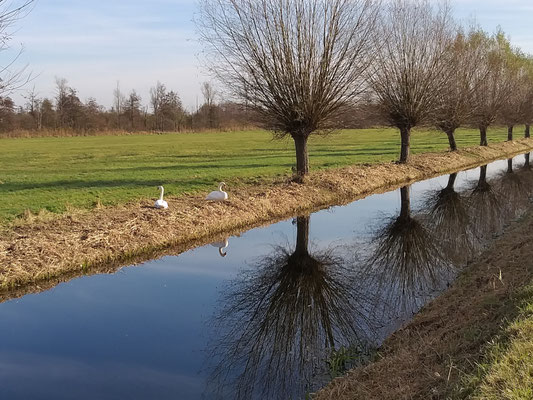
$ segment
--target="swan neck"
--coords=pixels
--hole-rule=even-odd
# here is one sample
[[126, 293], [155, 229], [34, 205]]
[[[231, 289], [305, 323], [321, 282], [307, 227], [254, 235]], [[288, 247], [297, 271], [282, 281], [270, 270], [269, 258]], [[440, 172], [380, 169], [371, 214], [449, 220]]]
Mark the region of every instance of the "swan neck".
[[160, 189], [160, 196], [159, 200], [161, 200], [162, 202], [164, 193], [164, 189], [162, 186]]

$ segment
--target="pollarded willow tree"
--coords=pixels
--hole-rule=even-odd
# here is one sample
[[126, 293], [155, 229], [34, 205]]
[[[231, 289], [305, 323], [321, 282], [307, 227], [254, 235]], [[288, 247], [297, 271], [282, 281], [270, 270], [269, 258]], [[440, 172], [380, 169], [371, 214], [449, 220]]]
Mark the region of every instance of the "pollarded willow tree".
[[210, 70], [232, 93], [235, 97], [243, 101], [250, 107], [261, 126], [274, 132], [275, 137], [291, 136], [294, 140], [296, 152], [296, 170], [300, 180], [309, 170], [307, 142], [310, 135], [330, 131], [338, 126], [339, 119], [346, 107], [353, 106], [365, 89], [364, 75], [373, 59], [375, 38], [379, 17], [379, 0], [202, 0], [200, 16], [197, 22]]
[[467, 32], [459, 31], [450, 46], [448, 52], [448, 61], [446, 65], [447, 70], [446, 75], [448, 79], [446, 84], [438, 94], [432, 117], [435, 126], [446, 134], [452, 151], [457, 150], [455, 135], [456, 129], [465, 124], [471, 116], [473, 111], [471, 106], [476, 88], [485, 80], [488, 74], [485, 68], [479, 67], [479, 60], [483, 58], [484, 47], [480, 45], [485, 37], [482, 31], [472, 28]]
[[527, 63], [528, 61], [525, 55], [518, 49], [512, 48], [510, 42], [506, 42], [507, 46], [503, 47], [503, 56], [505, 60], [505, 77], [508, 83], [507, 93], [504, 98], [504, 101], [500, 110], [500, 120], [507, 126], [508, 132], [508, 141], [513, 140], [513, 129], [515, 125], [522, 123], [527, 123], [527, 104], [529, 95]]
[[502, 108], [512, 92], [512, 81], [511, 76], [508, 72], [508, 54], [509, 42], [501, 30], [491, 37], [487, 36], [484, 32], [480, 32], [480, 46], [484, 47], [483, 58], [478, 60], [479, 68], [486, 69], [487, 72], [486, 77], [476, 88], [473, 98], [471, 123], [479, 128], [480, 134], [480, 146], [488, 146], [487, 134], [487, 130], [490, 125], [494, 123]]
[[429, 120], [436, 103], [438, 94], [442, 92], [447, 83], [447, 73], [448, 49], [453, 37], [454, 30], [449, 7], [446, 2], [441, 2], [434, 6], [427, 0], [392, 0], [388, 5], [383, 22], [380, 26], [383, 43], [378, 45], [377, 56], [369, 75], [370, 81], [383, 113], [391, 125], [400, 129], [401, 141], [400, 163], [406, 163], [409, 157], [411, 128]]

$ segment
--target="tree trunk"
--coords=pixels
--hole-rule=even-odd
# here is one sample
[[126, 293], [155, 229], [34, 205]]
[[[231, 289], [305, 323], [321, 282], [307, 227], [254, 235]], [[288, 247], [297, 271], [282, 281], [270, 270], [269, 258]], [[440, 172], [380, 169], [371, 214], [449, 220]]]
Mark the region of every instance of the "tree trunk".
[[296, 169], [297, 175], [300, 179], [304, 176], [308, 174], [309, 170], [309, 166], [308, 153], [307, 143], [308, 137], [298, 135], [293, 137], [295, 143], [296, 157]]
[[455, 140], [454, 131], [455, 130], [449, 129], [451, 130], [447, 130], [446, 133], [448, 137], [450, 149], [452, 151], [456, 151], [457, 149], [457, 145]]
[[409, 219], [410, 217], [411, 210], [410, 209], [410, 188], [409, 186], [405, 186], [400, 189], [401, 201], [400, 219]]
[[480, 133], [480, 146], [488, 146], [487, 137], [487, 127], [485, 126], [481, 126], [479, 127]]
[[530, 126], [531, 125], [527, 124], [525, 126], [525, 132], [524, 137], [526, 138], [530, 138]]
[[454, 173], [449, 175], [448, 183], [446, 189], [448, 189], [453, 190], [455, 182], [457, 177], [457, 173]]
[[399, 163], [406, 163], [409, 161], [410, 151], [410, 128], [405, 127], [401, 127], [403, 128], [400, 128], [401, 140], [401, 150]]
[[487, 165], [480, 167], [480, 175], [477, 187], [477, 189], [482, 190], [486, 189], [488, 188], [487, 179], [486, 181], [487, 171]]
[[508, 167], [507, 172], [509, 173], [513, 173], [513, 159], [511, 158], [512, 159], [508, 159]]
[[513, 125], [508, 125], [508, 141], [512, 141], [513, 139]]
[[309, 231], [310, 216], [301, 216], [297, 218], [297, 230], [295, 254], [299, 254], [299, 255], [308, 253]]
[[525, 154], [525, 167], [529, 167], [530, 165], [530, 153], [526, 153], [528, 154]]

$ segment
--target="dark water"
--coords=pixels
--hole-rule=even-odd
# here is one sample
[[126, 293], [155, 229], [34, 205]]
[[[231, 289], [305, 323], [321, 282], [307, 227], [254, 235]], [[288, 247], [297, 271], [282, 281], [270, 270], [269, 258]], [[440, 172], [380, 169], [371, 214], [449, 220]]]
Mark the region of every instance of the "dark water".
[[508, 222], [520, 217], [530, 206], [533, 175], [520, 156], [511, 164], [504, 160], [485, 167], [421, 182], [408, 187], [271, 225], [229, 239], [225, 249], [208, 246], [121, 270], [115, 274], [78, 278], [47, 291], [0, 304], [0, 399], [300, 399], [321, 386], [344, 368], [365, 361], [376, 347], [431, 299], [446, 289], [463, 266], [499, 234]]

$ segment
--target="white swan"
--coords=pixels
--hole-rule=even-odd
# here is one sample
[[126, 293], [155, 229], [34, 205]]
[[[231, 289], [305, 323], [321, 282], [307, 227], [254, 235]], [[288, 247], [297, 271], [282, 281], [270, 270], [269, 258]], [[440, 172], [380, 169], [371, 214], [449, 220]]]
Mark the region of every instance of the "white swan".
[[221, 182], [217, 191], [213, 191], [206, 196], [206, 200], [217, 201], [224, 201], [228, 199], [228, 194], [224, 191], [221, 189], [227, 185], [223, 182]]
[[159, 186], [158, 188], [160, 191], [160, 195], [159, 199], [155, 202], [154, 207], [160, 209], [164, 209], [168, 208], [168, 204], [167, 202], [163, 200], [164, 190], [163, 186]]
[[229, 242], [227, 237], [224, 241], [216, 242], [211, 243], [211, 246], [218, 247], [219, 253], [221, 257], [225, 257], [227, 254], [224, 250], [229, 246]]

